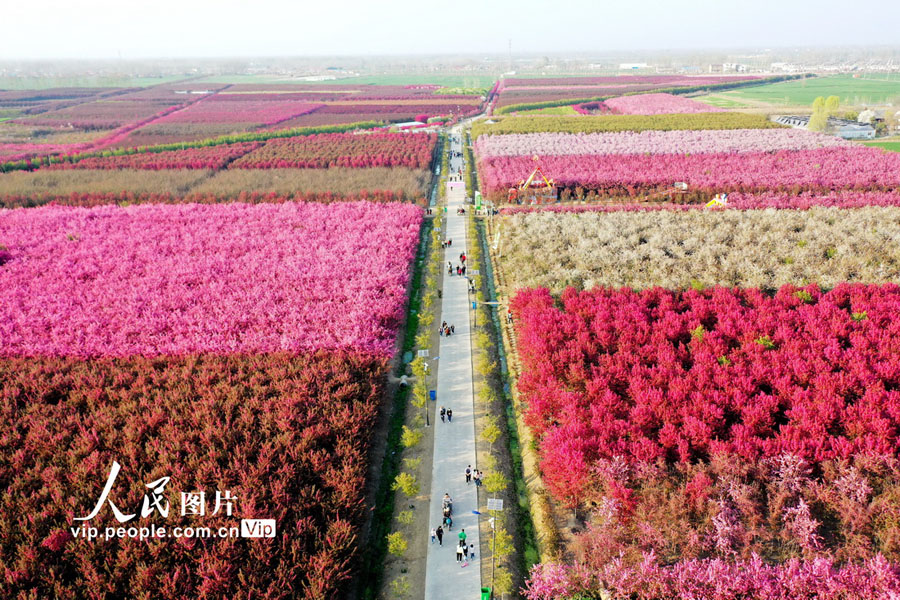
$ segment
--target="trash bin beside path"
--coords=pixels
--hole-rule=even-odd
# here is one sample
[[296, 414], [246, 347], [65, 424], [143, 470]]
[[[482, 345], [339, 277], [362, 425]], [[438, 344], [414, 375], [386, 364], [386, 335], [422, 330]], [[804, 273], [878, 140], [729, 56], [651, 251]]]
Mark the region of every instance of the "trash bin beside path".
[[491, 600], [491, 588], [489, 587], [482, 587], [481, 590], [481, 599], [479, 600]]

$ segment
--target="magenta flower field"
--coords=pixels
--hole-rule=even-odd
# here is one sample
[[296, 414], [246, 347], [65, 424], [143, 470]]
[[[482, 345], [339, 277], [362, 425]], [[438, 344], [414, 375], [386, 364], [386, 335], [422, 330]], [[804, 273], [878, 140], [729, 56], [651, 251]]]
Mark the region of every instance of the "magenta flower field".
[[[543, 157], [541, 163], [544, 173], [562, 186], [595, 190], [601, 194], [639, 194], [646, 190], [667, 187], [678, 181], [687, 182], [691, 190], [707, 193], [768, 190], [817, 191], [845, 188], [867, 189], [874, 188], [894, 188], [900, 184], [900, 154], [864, 147], [836, 147], [812, 150], [684, 155], [680, 154], [600, 156], [596, 155], [554, 156]], [[532, 159], [526, 156], [500, 156], [481, 160], [480, 173], [487, 196], [505, 196], [507, 189], [526, 177], [534, 167]]]
[[724, 112], [723, 109], [690, 99], [666, 93], [652, 93], [648, 94], [639, 94], [608, 99], [604, 101], [605, 105], [614, 112], [621, 114], [650, 115], [660, 114], [679, 113]]
[[0, 211], [0, 242], [7, 248], [0, 275], [0, 355], [111, 355], [260, 352], [347, 348], [390, 355], [405, 304], [410, 261], [415, 251], [422, 211], [413, 205], [354, 202], [337, 205], [304, 204], [154, 205], [87, 208], [49, 207]]

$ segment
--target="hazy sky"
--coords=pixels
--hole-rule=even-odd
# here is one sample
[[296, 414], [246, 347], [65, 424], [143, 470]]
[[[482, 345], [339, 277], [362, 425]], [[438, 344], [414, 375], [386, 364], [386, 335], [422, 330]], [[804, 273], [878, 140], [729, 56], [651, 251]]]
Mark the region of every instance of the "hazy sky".
[[720, 0], [458, 0], [438, 3], [432, 0], [152, 0], [43, 0], [39, 3], [5, 0], [0, 5], [0, 59], [92, 58], [184, 57], [314, 55], [505, 53], [510, 38], [515, 52], [608, 51], [612, 50], [895, 44], [899, 43], [900, 0], [876, 0], [851, 4], [825, 0], [754, 0], [739, 2]]

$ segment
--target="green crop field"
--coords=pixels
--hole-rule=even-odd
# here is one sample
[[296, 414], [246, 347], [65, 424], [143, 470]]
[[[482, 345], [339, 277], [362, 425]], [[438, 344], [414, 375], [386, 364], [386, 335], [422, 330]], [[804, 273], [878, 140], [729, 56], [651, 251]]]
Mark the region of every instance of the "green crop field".
[[855, 78], [851, 75], [839, 75], [796, 80], [743, 88], [718, 94], [718, 96], [738, 101], [743, 100], [785, 105], [811, 105], [816, 97], [835, 95], [840, 96], [842, 105], [875, 104], [888, 102], [895, 99], [900, 99], [900, 74], [868, 74]]
[[864, 142], [864, 145], [869, 146], [882, 148], [885, 150], [893, 152], [900, 152], [900, 139], [896, 138], [886, 140], [873, 142]]
[[559, 106], [557, 107], [551, 107], [540, 109], [521, 111], [518, 112], [519, 115], [574, 115], [579, 114], [570, 106]]
[[719, 95], [709, 95], [711, 96], [696, 97], [692, 99], [714, 106], [722, 108], [746, 108], [748, 105], [731, 98], [724, 97]]

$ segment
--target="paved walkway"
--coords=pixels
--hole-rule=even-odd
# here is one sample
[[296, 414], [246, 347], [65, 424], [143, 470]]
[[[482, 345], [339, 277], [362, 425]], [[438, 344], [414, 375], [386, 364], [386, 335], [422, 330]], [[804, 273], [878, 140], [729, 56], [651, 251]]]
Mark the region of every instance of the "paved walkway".
[[[467, 278], [446, 274], [448, 260], [455, 267], [459, 262], [459, 256], [466, 248], [466, 217], [456, 215], [456, 209], [465, 203], [465, 185], [463, 181], [448, 183], [448, 209], [444, 219], [445, 239], [452, 239], [452, 246], [445, 249], [442, 315], [434, 320], [438, 327], [443, 320], [455, 326], [455, 333], [449, 338], [441, 337], [438, 355], [437, 395], [432, 421], [435, 430], [429, 531], [439, 525], [442, 519], [442, 498], [447, 491], [453, 500], [452, 531], [444, 531], [443, 546], [429, 545], [427, 560], [424, 599], [429, 600], [479, 600], [481, 589], [478, 517], [471, 512], [477, 509], [477, 496], [474, 482], [466, 485], [464, 473], [468, 464], [476, 468], [474, 413], [469, 315], [470, 302]], [[455, 550], [458, 543], [458, 534], [463, 527], [467, 535], [467, 543], [476, 545], [476, 559], [464, 567], [457, 563]], [[441, 422], [439, 412], [441, 405], [453, 411], [452, 422]], [[451, 173], [462, 165], [462, 158], [451, 158]], [[451, 143], [451, 150], [462, 151], [460, 143]], [[450, 133], [457, 139], [461, 134], [461, 129], [455, 129]]]

